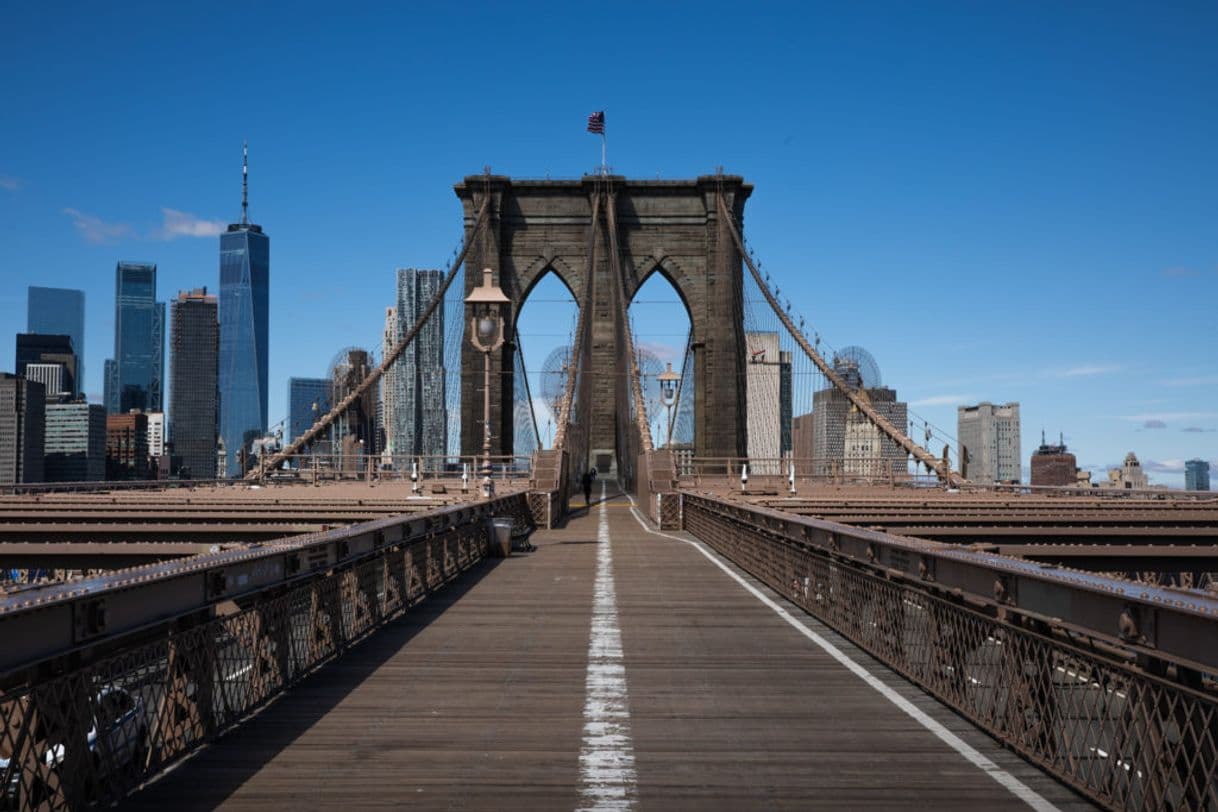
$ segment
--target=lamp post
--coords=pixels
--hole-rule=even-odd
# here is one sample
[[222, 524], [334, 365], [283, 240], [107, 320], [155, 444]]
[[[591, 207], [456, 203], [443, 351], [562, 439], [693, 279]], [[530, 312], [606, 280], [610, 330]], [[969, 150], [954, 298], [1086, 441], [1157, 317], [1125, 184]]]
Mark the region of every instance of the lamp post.
[[676, 403], [677, 387], [681, 377], [673, 371], [671, 362], [666, 362], [666, 370], [657, 376], [660, 387], [661, 402], [665, 406], [668, 417], [665, 435], [665, 446], [669, 445], [671, 440], [672, 416], [672, 410]]
[[482, 484], [483, 496], [488, 498], [494, 495], [490, 457], [491, 435], [490, 410], [490, 354], [504, 344], [504, 326], [503, 309], [510, 301], [500, 288], [494, 284], [492, 268], [483, 268], [483, 284], [474, 288], [465, 300], [472, 313], [470, 336], [473, 347], [484, 355], [484, 402], [483, 467], [484, 478]]

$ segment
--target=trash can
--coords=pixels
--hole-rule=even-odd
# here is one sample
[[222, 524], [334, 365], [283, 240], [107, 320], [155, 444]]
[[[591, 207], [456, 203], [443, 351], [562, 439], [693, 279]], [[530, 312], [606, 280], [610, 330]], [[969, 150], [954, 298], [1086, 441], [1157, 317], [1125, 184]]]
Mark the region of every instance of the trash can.
[[490, 554], [495, 557], [507, 557], [511, 554], [512, 539], [511, 539], [514, 522], [512, 518], [496, 518], [491, 520], [489, 530]]

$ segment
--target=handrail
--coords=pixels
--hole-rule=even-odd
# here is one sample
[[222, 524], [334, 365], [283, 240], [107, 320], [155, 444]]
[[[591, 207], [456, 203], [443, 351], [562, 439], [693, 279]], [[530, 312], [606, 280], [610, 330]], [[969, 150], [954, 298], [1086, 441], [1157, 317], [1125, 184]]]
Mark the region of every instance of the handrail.
[[353, 563], [386, 547], [504, 513], [523, 510], [524, 492], [513, 492], [489, 500], [453, 505], [422, 513], [406, 513], [326, 531], [311, 533], [224, 551], [126, 569], [66, 582], [53, 582], [0, 597], [0, 636], [7, 644], [0, 648], [0, 674], [146, 627], [167, 622], [225, 601], [279, 588], [337, 566]]
[[1136, 583], [1105, 575], [1006, 556], [946, 543], [897, 535], [728, 500], [708, 494], [682, 493], [684, 513], [701, 509], [739, 526], [744, 532], [781, 538], [790, 543], [872, 567], [935, 593], [959, 596], [974, 603], [1021, 614], [1095, 638], [1143, 655], [1218, 674], [1218, 594]]

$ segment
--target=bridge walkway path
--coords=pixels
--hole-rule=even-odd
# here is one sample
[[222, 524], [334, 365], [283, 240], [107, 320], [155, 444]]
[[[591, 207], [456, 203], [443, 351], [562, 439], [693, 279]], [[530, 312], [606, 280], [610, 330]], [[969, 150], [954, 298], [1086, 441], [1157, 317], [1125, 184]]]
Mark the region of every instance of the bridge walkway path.
[[[728, 564], [718, 565], [682, 534], [656, 535], [643, 527], [625, 497], [610, 483], [589, 510], [579, 509], [564, 528], [534, 534], [537, 552], [486, 563], [315, 675], [252, 720], [130, 799], [131, 809], [411, 808], [424, 809], [723, 809], [894, 808], [1080, 809], [1092, 807], [915, 689], [832, 632]], [[939, 736], [894, 703], [894, 697], [942, 728]], [[801, 630], [774, 611], [784, 605]]]

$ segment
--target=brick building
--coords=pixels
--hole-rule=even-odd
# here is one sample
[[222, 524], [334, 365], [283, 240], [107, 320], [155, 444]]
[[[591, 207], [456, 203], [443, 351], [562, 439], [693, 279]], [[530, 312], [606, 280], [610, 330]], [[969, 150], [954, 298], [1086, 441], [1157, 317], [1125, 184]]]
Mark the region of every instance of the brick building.
[[1047, 444], [1042, 431], [1042, 444], [1031, 456], [1031, 486], [1056, 486], [1071, 487], [1076, 485], [1079, 480], [1076, 456], [1068, 451], [1063, 439], [1059, 439], [1059, 444], [1053, 445]]
[[124, 414], [108, 415], [106, 421], [106, 480], [148, 479], [149, 473], [148, 417], [140, 411], [132, 411]]

